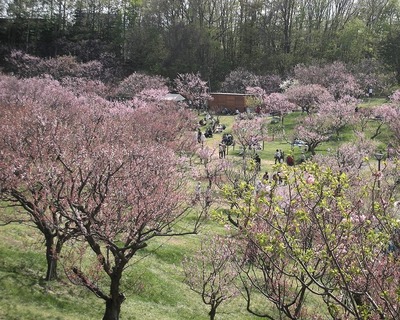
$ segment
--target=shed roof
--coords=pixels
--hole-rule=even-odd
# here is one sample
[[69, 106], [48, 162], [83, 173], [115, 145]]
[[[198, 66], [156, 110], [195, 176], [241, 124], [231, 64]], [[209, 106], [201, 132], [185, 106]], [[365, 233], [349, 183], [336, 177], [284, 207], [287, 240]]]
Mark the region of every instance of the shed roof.
[[173, 93], [168, 93], [168, 94], [164, 96], [163, 100], [179, 102], [186, 100], [182, 95]]
[[210, 95], [214, 95], [229, 96], [251, 96], [255, 94], [247, 93], [234, 93], [218, 92], [213, 92], [211, 93], [210, 94]]

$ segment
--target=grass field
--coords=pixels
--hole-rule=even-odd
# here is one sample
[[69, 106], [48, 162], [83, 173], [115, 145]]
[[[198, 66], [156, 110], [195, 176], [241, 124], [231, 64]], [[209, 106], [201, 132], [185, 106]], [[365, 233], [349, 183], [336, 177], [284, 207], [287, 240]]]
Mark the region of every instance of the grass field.
[[[274, 164], [274, 154], [276, 149], [281, 149], [286, 155], [290, 153], [294, 156], [295, 159], [299, 159], [303, 148], [298, 147], [296, 146], [292, 148], [291, 144], [289, 143], [294, 136], [294, 131], [298, 118], [304, 116], [301, 112], [294, 112], [287, 115], [284, 119], [284, 133], [278, 134], [275, 135], [273, 140], [265, 141], [263, 144], [263, 149], [257, 152], [262, 160], [261, 165], [261, 172], [266, 171], [271, 171]], [[339, 139], [332, 139], [329, 141], [321, 143], [316, 149], [316, 154], [324, 154], [331, 150], [335, 150], [340, 144], [354, 140], [354, 128], [351, 126], [346, 126], [340, 133]], [[225, 124], [228, 128], [222, 133], [214, 134], [212, 138], [207, 139], [207, 145], [216, 147], [221, 140], [223, 133], [231, 133], [231, 129], [234, 122], [234, 116], [220, 116], [219, 118], [221, 124]], [[389, 131], [385, 125], [382, 128], [382, 132], [375, 140], [377, 144], [377, 148], [385, 151], [390, 140]], [[385, 102], [385, 99], [377, 98], [361, 103], [360, 108], [371, 108]], [[366, 137], [372, 137], [378, 124], [378, 121], [370, 120], [364, 134], [365, 132]], [[234, 150], [231, 146], [228, 150], [229, 156], [239, 156], [238, 150], [237, 146]], [[268, 127], [272, 128], [277, 127], [279, 124], [270, 123]]]
[[[72, 285], [64, 278], [60, 281], [47, 283], [41, 280], [45, 270], [44, 254], [39, 235], [32, 229], [22, 225], [12, 226], [1, 227], [0, 244], [0, 320], [7, 320], [97, 320], [102, 318], [104, 307], [103, 302], [85, 289]], [[126, 271], [123, 281], [123, 289], [127, 298], [122, 306], [121, 319], [130, 320], [151, 320], [155, 319], [166, 320], [202, 320], [209, 319], [207, 306], [203, 304], [200, 297], [189, 289], [183, 282], [182, 258], [197, 248], [201, 236], [190, 236], [154, 242], [141, 252]], [[249, 314], [245, 309], [244, 300], [237, 298], [220, 306], [217, 313], [217, 319], [249, 320], [258, 318]], [[212, 222], [204, 226], [204, 232], [215, 232], [219, 227]], [[264, 300], [260, 300], [260, 309], [268, 309], [268, 305]], [[318, 303], [309, 299], [310, 304], [318, 308]]]
[[[0, 320], [7, 320], [81, 320], [102, 319], [105, 303], [83, 288], [73, 286], [64, 277], [60, 281], [47, 283], [41, 280], [45, 272], [45, 248], [40, 236], [36, 230], [24, 225], [9, 225], [0, 227]], [[127, 298], [122, 306], [121, 319], [160, 320], [197, 320], [208, 319], [208, 307], [202, 303], [200, 296], [190, 290], [183, 282], [182, 258], [186, 255], [190, 255], [198, 246], [201, 240], [200, 236], [189, 236], [178, 238], [157, 240], [139, 254], [124, 274], [123, 289]], [[257, 319], [246, 311], [244, 300], [238, 298], [221, 306], [217, 313], [217, 319], [242, 320]], [[290, 144], [282, 137], [276, 137], [274, 141], [265, 142], [264, 149], [259, 151], [262, 162], [262, 171], [270, 171], [273, 165], [273, 156], [275, 149], [282, 149], [287, 154], [290, 150]], [[323, 153], [345, 141], [352, 141], [352, 128], [345, 128], [340, 141], [332, 141], [322, 144], [316, 151]], [[285, 129], [287, 137], [291, 135], [299, 113], [292, 113], [285, 118]], [[221, 228], [216, 222], [210, 221], [202, 228], [203, 234], [210, 232], [220, 232]], [[219, 121], [227, 126], [226, 132], [230, 132], [234, 120], [233, 116], [221, 116]], [[223, 134], [216, 134], [206, 142], [211, 146], [217, 145]], [[380, 138], [382, 146], [388, 142], [388, 134], [386, 130]], [[237, 150], [229, 149], [229, 157], [238, 156]], [[299, 157], [300, 149], [295, 146], [294, 153], [295, 157]], [[318, 309], [319, 301], [308, 301], [313, 306]], [[262, 306], [269, 309], [264, 300]], [[372, 122], [369, 132], [374, 130]], [[370, 101], [371, 106], [376, 102]]]
[[[47, 283], [41, 280], [45, 272], [44, 247], [40, 241], [40, 237], [34, 229], [20, 225], [9, 225], [1, 228], [0, 247], [0, 319], [9, 320], [63, 319], [67, 320], [80, 319], [101, 319], [104, 309], [104, 305], [102, 301], [84, 289], [72, 285], [64, 278], [59, 282], [53, 282]], [[200, 296], [191, 291], [183, 282], [183, 273], [181, 263], [183, 256], [189, 254], [195, 249], [199, 239], [196, 235], [176, 239], [172, 239], [154, 242], [147, 248], [141, 252], [126, 272], [123, 281], [123, 289], [127, 298], [122, 307], [121, 319], [172, 319], [208, 319], [207, 313], [208, 309], [201, 301]], [[253, 319], [244, 309], [244, 304], [240, 299], [222, 306], [218, 313], [218, 319]], [[209, 226], [215, 230], [215, 226]]]

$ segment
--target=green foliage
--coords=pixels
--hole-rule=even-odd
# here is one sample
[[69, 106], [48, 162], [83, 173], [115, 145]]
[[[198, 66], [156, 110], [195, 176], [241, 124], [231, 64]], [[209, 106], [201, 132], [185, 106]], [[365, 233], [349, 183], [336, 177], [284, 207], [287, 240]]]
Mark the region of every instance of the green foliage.
[[[236, 215], [236, 227], [242, 234], [253, 240], [258, 249], [253, 255], [252, 261], [264, 261], [260, 265], [253, 263], [261, 274], [276, 274], [276, 278], [263, 277], [254, 272], [251, 276], [253, 283], [261, 282], [257, 289], [264, 293], [267, 300], [274, 301], [279, 298], [282, 302], [300, 287], [295, 279], [302, 279], [302, 283], [313, 283], [320, 288], [313, 289], [319, 295], [326, 295], [326, 298], [337, 297], [343, 288], [358, 288], [358, 281], [364, 281], [364, 268], [374, 267], [374, 261], [379, 253], [381, 259], [387, 259], [381, 250], [389, 243], [391, 233], [385, 228], [377, 227], [381, 224], [392, 230], [397, 224], [393, 225], [382, 204], [374, 201], [372, 196], [373, 211], [370, 210], [370, 203], [373, 190], [369, 190], [369, 196], [355, 204], [352, 197], [358, 198], [358, 190], [355, 184], [351, 185], [345, 173], [335, 172], [329, 168], [320, 167], [314, 163], [308, 162], [302, 165], [293, 167], [281, 166], [286, 186], [276, 186], [272, 181], [256, 196], [240, 192], [242, 186], [240, 182], [235, 186], [224, 188], [223, 196], [230, 204], [232, 209], [227, 211], [227, 215]], [[286, 293], [277, 298], [275, 294], [263, 288], [270, 285], [269, 280]], [[378, 295], [380, 290], [368, 287], [369, 293]], [[364, 315], [364, 305], [356, 308], [359, 314]], [[280, 287], [283, 283], [290, 283], [287, 287]], [[366, 208], [361, 208], [360, 204], [366, 204]], [[265, 264], [269, 268], [265, 272]], [[377, 276], [380, 270], [375, 270]]]
[[338, 43], [339, 45], [337, 49], [338, 50], [337, 54], [340, 58], [340, 60], [347, 62], [357, 62], [361, 60], [367, 55], [371, 53], [372, 49], [371, 45], [372, 41], [372, 36], [369, 31], [364, 21], [357, 18], [349, 21], [345, 27], [338, 36]]

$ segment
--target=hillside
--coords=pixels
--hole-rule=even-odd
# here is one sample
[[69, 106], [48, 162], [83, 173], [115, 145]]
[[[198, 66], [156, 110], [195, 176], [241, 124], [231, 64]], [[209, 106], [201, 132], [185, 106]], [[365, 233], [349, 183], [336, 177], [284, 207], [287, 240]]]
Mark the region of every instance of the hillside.
[[[104, 311], [103, 302], [85, 289], [73, 286], [63, 274], [60, 280], [47, 283], [42, 280], [46, 265], [42, 238], [35, 229], [23, 224], [9, 224], [0, 228], [0, 319], [9, 320], [33, 320], [37, 319], [82, 320], [100, 319]], [[193, 253], [198, 247], [202, 236], [212, 233], [224, 232], [217, 222], [210, 220], [203, 226], [201, 235], [175, 238], [164, 238], [151, 243], [145, 250], [141, 250], [124, 274], [123, 283], [123, 290], [127, 299], [122, 305], [121, 319], [130, 319], [195, 320], [208, 319], [208, 307], [203, 304], [200, 296], [193, 292], [183, 283], [184, 277], [181, 263], [184, 256]], [[296, 111], [285, 118], [285, 134], [265, 142], [264, 149], [258, 152], [262, 160], [262, 171], [272, 169], [274, 150], [278, 148], [287, 152], [291, 149], [286, 137], [292, 137], [296, 118], [302, 115]], [[244, 300], [239, 297], [232, 301], [221, 305], [217, 313], [217, 319], [242, 320], [257, 318], [247, 313]], [[323, 143], [317, 150], [317, 153], [325, 153], [343, 143], [352, 139], [352, 128], [346, 128], [340, 140]], [[232, 116], [220, 117], [220, 121], [227, 126], [226, 132], [230, 132], [234, 121]], [[210, 146], [215, 147], [221, 138], [221, 134], [216, 134], [206, 142]], [[388, 142], [388, 134], [385, 130], [379, 138], [382, 146], [386, 146]], [[238, 149], [231, 148], [228, 157], [238, 157]], [[372, 120], [367, 132], [373, 132], [375, 124]], [[301, 150], [295, 146], [294, 151], [295, 158], [299, 156]], [[312, 305], [318, 306], [318, 302], [308, 301]]]

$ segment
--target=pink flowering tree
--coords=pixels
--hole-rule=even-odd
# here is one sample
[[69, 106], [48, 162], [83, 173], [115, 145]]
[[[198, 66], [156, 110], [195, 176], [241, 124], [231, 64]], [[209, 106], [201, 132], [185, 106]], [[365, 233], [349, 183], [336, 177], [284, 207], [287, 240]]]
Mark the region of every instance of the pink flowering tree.
[[396, 90], [389, 98], [392, 103], [399, 105], [400, 103], [400, 90]]
[[207, 188], [211, 191], [219, 181], [223, 179], [223, 174], [224, 170], [227, 165], [226, 161], [218, 158], [217, 155], [218, 151], [214, 148], [208, 146], [204, 146], [197, 149], [196, 154], [200, 160], [200, 168], [195, 169], [194, 175], [198, 180], [202, 180], [207, 182]]
[[[24, 159], [27, 163], [14, 173], [16, 186], [12, 189], [23, 193], [22, 197], [34, 192], [38, 193], [36, 201], [50, 217], [57, 213], [57, 222], [64, 221], [70, 233], [76, 240], [73, 247], [77, 249], [63, 255], [62, 262], [70, 280], [85, 287], [105, 302], [104, 320], [119, 319], [122, 304], [126, 297], [122, 293], [123, 273], [133, 256], [155, 237], [186, 235], [195, 232], [200, 220], [196, 220], [192, 229], [179, 230], [178, 223], [188, 212], [189, 200], [191, 196], [188, 192], [185, 164], [166, 144], [152, 143], [141, 144], [127, 127], [134, 121], [134, 113], [120, 114], [111, 114], [103, 109], [87, 108], [81, 107], [74, 112], [75, 117], [64, 130], [57, 121], [49, 121], [54, 131], [60, 134], [57, 140], [48, 138], [51, 143], [46, 143], [47, 140], [38, 139], [47, 148], [40, 148], [36, 169], [27, 153]], [[25, 175], [33, 175], [30, 180], [32, 185], [28, 190], [22, 188]], [[83, 253], [89, 250], [96, 258], [92, 260]], [[58, 231], [60, 224], [52, 225]], [[41, 133], [40, 127], [33, 127]], [[46, 162], [42, 163], [42, 157]]]
[[94, 80], [99, 79], [103, 71], [103, 65], [98, 61], [93, 61], [82, 63], [77, 61], [76, 57], [70, 56], [61, 56], [53, 58], [49, 58], [45, 59], [27, 54], [21, 51], [14, 50], [7, 59], [14, 73], [22, 77], [37, 77], [45, 74], [49, 75], [55, 79], [60, 80], [66, 77], [73, 77], [90, 79]]
[[236, 120], [232, 128], [232, 132], [235, 139], [236, 145], [240, 146], [243, 158], [245, 158], [250, 150], [254, 151], [254, 148], [257, 148], [262, 141], [266, 138], [267, 134], [267, 122], [265, 118], [256, 118], [254, 119], [250, 119]]
[[[246, 88], [251, 87], [262, 87], [258, 76], [251, 72], [242, 68], [238, 68], [238, 69], [231, 71], [229, 75], [228, 74], [221, 86], [221, 92], [240, 93], [246, 93]], [[267, 88], [264, 89], [268, 90]]]
[[194, 141], [193, 134], [197, 124], [197, 119], [194, 113], [188, 109], [166, 103], [161, 101], [157, 104], [145, 101], [142, 108], [135, 109], [133, 112], [134, 119], [126, 129], [129, 132], [139, 141], [143, 143], [153, 143], [165, 145], [181, 155], [185, 154], [187, 155], [195, 153], [197, 146], [197, 141]]
[[166, 92], [168, 91], [166, 84], [168, 80], [160, 76], [155, 76], [149, 75], [142, 73], [136, 72], [121, 81], [115, 89], [114, 96], [118, 98], [125, 99], [129, 99], [134, 97], [139, 94], [144, 90], [162, 90]]
[[365, 131], [368, 127], [374, 112], [374, 108], [362, 107], [358, 107], [354, 119], [354, 125], [358, 131], [365, 132]]
[[313, 157], [313, 161], [323, 166], [324, 165], [329, 167], [336, 172], [346, 172], [350, 179], [359, 175], [359, 171], [368, 164], [368, 159], [372, 156], [377, 148], [376, 143], [361, 132], [355, 132], [355, 139], [351, 142], [343, 143], [336, 149], [331, 151], [324, 155], [320, 154]]
[[187, 192], [188, 188], [184, 170], [179, 170], [182, 164], [173, 151], [160, 144], [141, 144], [124, 133], [124, 128], [130, 122], [119, 119], [116, 123], [110, 119], [103, 118], [104, 125], [89, 135], [85, 132], [76, 132], [75, 136], [79, 137], [79, 145], [75, 142], [74, 147], [66, 150], [61, 159], [67, 181], [60, 200], [57, 205], [65, 218], [72, 222], [79, 232], [81, 238], [95, 256], [90, 265], [84, 264], [79, 260], [66, 259], [64, 263], [69, 277], [74, 283], [84, 286], [105, 302], [104, 320], [119, 320], [122, 304], [126, 297], [122, 294], [123, 274], [130, 261], [138, 251], [144, 249], [154, 237], [181, 236], [195, 232], [199, 221], [195, 222], [193, 229], [180, 230], [178, 222], [188, 213], [188, 202], [191, 197]]
[[103, 71], [103, 66], [101, 62], [97, 61], [91, 61], [84, 63], [78, 62], [76, 58], [72, 56], [61, 56], [54, 58], [44, 59], [40, 66], [44, 70], [41, 72], [49, 74], [56, 79], [60, 80], [65, 77], [71, 76], [72, 77], [92, 79], [93, 80], [99, 79]]
[[283, 126], [284, 118], [285, 116], [296, 109], [296, 105], [288, 100], [287, 96], [285, 94], [279, 93], [272, 93], [269, 95], [264, 96], [263, 103], [263, 108], [261, 109], [263, 113], [272, 114], [279, 114], [279, 115], [281, 119], [281, 123]]
[[246, 96], [245, 101], [246, 106], [251, 108], [254, 109], [257, 114], [261, 113], [261, 112], [263, 105], [263, 101], [266, 94], [265, 90], [260, 87], [247, 87], [246, 89], [246, 93], [250, 95]]
[[42, 58], [30, 55], [18, 50], [13, 50], [10, 55], [10, 56], [5, 59], [9, 63], [11, 71], [22, 77], [32, 77], [37, 76], [41, 73], [40, 67], [40, 63], [42, 62]]
[[307, 66], [303, 65], [297, 65], [294, 69], [294, 78], [302, 85], [309, 85], [314, 84], [319, 85], [327, 89], [336, 100], [347, 95], [358, 98], [363, 92], [353, 73], [349, 72], [344, 64], [340, 62], [335, 62], [333, 63], [320, 66], [316, 65]]
[[333, 96], [329, 92], [327, 89], [318, 84], [306, 84], [304, 85], [294, 85], [289, 87], [284, 93], [287, 96], [288, 100], [298, 106], [304, 112], [308, 114], [318, 111], [320, 105], [328, 102], [333, 100]]
[[[47, 269], [45, 279], [50, 280], [56, 279], [58, 275], [57, 269], [59, 256], [64, 244], [73, 234], [69, 229], [69, 222], [61, 217], [57, 209], [53, 206], [54, 196], [62, 186], [62, 173], [55, 164], [58, 154], [58, 146], [63, 144], [64, 137], [71, 135], [69, 127], [76, 119], [80, 106], [93, 103], [98, 107], [105, 107], [110, 103], [89, 90], [83, 90], [79, 94], [63, 87], [60, 82], [49, 77], [19, 79], [9, 76], [1, 76], [0, 80], [1, 130], [2, 134], [1, 145], [1, 171], [2, 199], [6, 201], [6, 205], [11, 205], [19, 208], [14, 216], [7, 216], [5, 221], [22, 221], [27, 224], [34, 225], [43, 236], [46, 250]], [[81, 83], [88, 83], [92, 80], [86, 80]]]
[[164, 98], [168, 92], [167, 86], [159, 89], [144, 89], [133, 97], [130, 102], [133, 108], [144, 108], [150, 105], [157, 105], [162, 103]]
[[375, 58], [369, 58], [361, 60], [357, 63], [349, 65], [349, 69], [356, 78], [358, 82], [366, 95], [368, 94], [368, 89], [373, 89], [373, 94], [378, 96], [387, 95], [388, 89], [393, 87], [396, 82], [395, 73], [388, 70], [383, 63], [379, 60]]
[[331, 128], [336, 134], [337, 137], [339, 137], [340, 131], [346, 126], [354, 122], [356, 114], [355, 110], [358, 104], [358, 100], [349, 96], [346, 96], [336, 101], [325, 103], [320, 106], [318, 111], [321, 116], [321, 121], [328, 123]]
[[374, 139], [382, 133], [385, 126], [389, 126], [392, 133], [395, 137], [399, 137], [399, 131], [397, 117], [399, 116], [399, 112], [400, 108], [395, 104], [391, 103], [387, 103], [382, 105], [378, 106], [373, 109], [373, 118], [376, 124], [375, 128], [375, 132], [372, 134], [371, 139]]
[[236, 268], [234, 252], [235, 242], [234, 238], [226, 238], [219, 236], [213, 236], [202, 242], [200, 248], [193, 257], [186, 257], [183, 262], [185, 277], [185, 282], [192, 290], [200, 295], [204, 304], [210, 305], [209, 319], [214, 320], [219, 306], [224, 302], [238, 295], [239, 291], [237, 287], [238, 269]]
[[195, 153], [196, 157], [200, 160], [198, 165], [191, 167], [192, 176], [194, 179], [196, 186], [196, 191], [193, 205], [199, 205], [201, 210], [205, 216], [209, 216], [211, 208], [214, 206], [219, 206], [218, 189], [225, 179], [225, 175], [226, 171], [231, 165], [230, 161], [229, 161], [224, 158], [219, 158], [217, 149], [206, 145], [197, 148]]
[[281, 77], [275, 74], [271, 74], [263, 76], [258, 76], [258, 80], [259, 84], [258, 85], [268, 94], [274, 93], [276, 92], [280, 92], [280, 85], [282, 81]]
[[193, 73], [189, 73], [185, 74], [178, 74], [174, 81], [174, 85], [177, 92], [187, 99], [189, 106], [198, 111], [206, 109], [207, 103], [212, 98], [208, 91], [208, 87], [207, 82], [201, 79], [200, 73], [195, 74]]
[[389, 127], [393, 138], [393, 144], [397, 151], [397, 155], [400, 155], [400, 125], [398, 120], [400, 115], [400, 90], [396, 90], [390, 97], [390, 102], [389, 106], [382, 106], [382, 109], [377, 109], [382, 111], [380, 115]]
[[[87, 288], [106, 303], [104, 320], [119, 319], [121, 305], [125, 298], [122, 292], [123, 273], [133, 256], [155, 237], [164, 236], [181, 236], [196, 231], [201, 219], [201, 212], [191, 228], [179, 229], [179, 222], [188, 212], [192, 196], [188, 184], [188, 166], [184, 157], [179, 157], [186, 132], [193, 129], [190, 122], [193, 115], [182, 109], [149, 109], [147, 114], [140, 110], [127, 109], [123, 104], [102, 102], [85, 97], [78, 97], [66, 90], [68, 99], [62, 100], [62, 88], [52, 79], [41, 90], [54, 93], [45, 97], [37, 90], [26, 84], [45, 83], [34, 78], [19, 81], [1, 77], [3, 87], [11, 89], [10, 83], [19, 85], [13, 93], [2, 91], [0, 128], [1, 126], [0, 179], [2, 204], [15, 207], [17, 216], [9, 217], [9, 222], [20, 221], [34, 225], [45, 239], [48, 268], [46, 279], [54, 279], [57, 274], [57, 265], [62, 257], [63, 266], [72, 281]], [[145, 116], [154, 121], [159, 131], [141, 142], [140, 135], [145, 138]], [[72, 244], [69, 251], [59, 254], [66, 240]], [[171, 117], [166, 119], [162, 117], [163, 112]], [[36, 92], [32, 96], [25, 92]], [[158, 116], [150, 117], [155, 111]], [[142, 122], [141, 126], [133, 125]]]
[[[35, 226], [39, 232], [43, 235], [46, 249], [47, 269], [45, 279], [52, 280], [58, 278], [58, 259], [65, 242], [73, 236], [74, 232], [69, 230], [70, 223], [62, 217], [52, 204], [63, 183], [63, 172], [59, 170], [57, 160], [60, 146], [64, 144], [64, 138], [71, 135], [70, 127], [76, 120], [82, 110], [90, 110], [94, 108], [109, 108], [111, 103], [97, 95], [90, 82], [97, 86], [95, 81], [82, 79], [81, 84], [89, 84], [89, 89], [83, 86], [75, 91], [69, 84], [66, 88], [58, 81], [48, 77], [19, 79], [9, 76], [1, 76], [0, 80], [1, 130], [1, 171], [2, 199], [6, 201], [6, 205], [11, 205], [19, 208], [14, 216], [9, 215], [5, 217], [5, 222], [20, 221]], [[100, 85], [100, 91], [104, 86]]]
[[20, 106], [0, 104], [0, 129], [1, 133], [0, 172], [1, 197], [3, 205], [15, 208], [12, 214], [5, 215], [2, 220], [8, 222], [22, 222], [35, 227], [40, 232], [44, 239], [47, 265], [45, 280], [55, 280], [58, 276], [58, 259], [65, 242], [74, 235], [74, 231], [70, 229], [70, 222], [62, 216], [58, 208], [54, 205], [58, 193], [63, 189], [64, 177], [63, 170], [60, 170], [60, 163], [57, 158], [59, 154], [58, 146], [63, 144], [64, 136], [70, 136], [69, 125], [75, 120], [76, 114], [67, 112], [62, 109], [52, 109], [48, 107], [26, 106]]
[[66, 89], [73, 92], [76, 96], [89, 95], [95, 95], [101, 97], [105, 99], [111, 94], [111, 89], [107, 86], [100, 80], [94, 80], [85, 78], [71, 77], [65, 77], [60, 80], [61, 86]]
[[332, 134], [331, 128], [328, 123], [324, 123], [322, 114], [312, 114], [300, 119], [295, 129], [296, 134], [295, 139], [299, 139], [305, 142], [308, 147], [308, 151], [313, 155], [315, 155], [315, 151], [318, 146], [322, 143], [329, 140], [329, 139]]
[[0, 100], [4, 105], [25, 106], [45, 106], [51, 108], [63, 106], [66, 107], [78, 104], [79, 99], [73, 92], [63, 87], [60, 82], [49, 77], [45, 77], [41, 78], [37, 77], [24, 79], [18, 79], [12, 76], [1, 76], [0, 81]]

